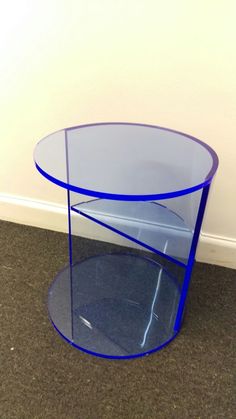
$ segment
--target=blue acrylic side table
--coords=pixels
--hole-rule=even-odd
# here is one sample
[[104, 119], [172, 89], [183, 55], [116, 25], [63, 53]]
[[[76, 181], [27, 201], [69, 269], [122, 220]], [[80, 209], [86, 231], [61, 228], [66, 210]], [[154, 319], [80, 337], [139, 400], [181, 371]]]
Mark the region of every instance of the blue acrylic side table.
[[[210, 186], [218, 165], [217, 154], [207, 145], [194, 137], [169, 129], [150, 125], [112, 122], [77, 126], [61, 130], [44, 138], [36, 145], [34, 156], [36, 167], [43, 176], [67, 190], [69, 238], [69, 264], [56, 277], [49, 290], [48, 305], [50, 318], [57, 331], [72, 345], [88, 353], [109, 358], [128, 358], [142, 356], [158, 350], [170, 342], [180, 330], [199, 236]], [[99, 238], [104, 239], [102, 232], [110, 233], [108, 241], [115, 242], [118, 237], [125, 250], [93, 255], [81, 260], [77, 237], [80, 231], [80, 223], [86, 221], [90, 228], [100, 228]]]

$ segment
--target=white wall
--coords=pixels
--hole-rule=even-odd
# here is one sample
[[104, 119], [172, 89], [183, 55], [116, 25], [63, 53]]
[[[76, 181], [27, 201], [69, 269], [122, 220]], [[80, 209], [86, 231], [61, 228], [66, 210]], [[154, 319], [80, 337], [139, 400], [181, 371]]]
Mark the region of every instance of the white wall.
[[66, 219], [60, 206], [65, 203], [65, 192], [41, 177], [34, 168], [32, 158], [34, 145], [43, 136], [62, 127], [97, 121], [125, 121], [151, 123], [176, 129], [193, 135], [205, 141], [215, 149], [220, 159], [220, 167], [212, 188], [198, 254], [200, 260], [236, 267], [236, 224], [235, 219], [236, 197], [236, 173], [235, 169], [236, 153], [236, 56], [235, 52], [236, 30], [236, 2], [232, 0], [165, 0], [39, 0], [11, 0], [7, 2], [0, 0], [0, 104], [1, 126], [0, 149], [0, 218], [8, 220], [64, 230], [66, 226]]

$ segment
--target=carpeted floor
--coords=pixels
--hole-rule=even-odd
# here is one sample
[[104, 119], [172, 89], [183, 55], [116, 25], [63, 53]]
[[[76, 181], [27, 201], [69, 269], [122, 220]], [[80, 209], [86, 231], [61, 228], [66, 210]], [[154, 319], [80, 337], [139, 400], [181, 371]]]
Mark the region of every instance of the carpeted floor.
[[[77, 350], [65, 342], [55, 331], [48, 320], [46, 302], [48, 287], [57, 271], [67, 264], [67, 236], [63, 234], [1, 221], [0, 226], [0, 387], [0, 419], [142, 419], [169, 419], [173, 418], [190, 419], [227, 419], [236, 418], [234, 377], [235, 369], [235, 319], [236, 271], [210, 265], [196, 263], [193, 274], [186, 315], [181, 333], [171, 344], [161, 351], [146, 357], [126, 361], [108, 360], [91, 356]], [[81, 249], [84, 256], [92, 254], [94, 249], [107, 250], [108, 245], [80, 238]]]

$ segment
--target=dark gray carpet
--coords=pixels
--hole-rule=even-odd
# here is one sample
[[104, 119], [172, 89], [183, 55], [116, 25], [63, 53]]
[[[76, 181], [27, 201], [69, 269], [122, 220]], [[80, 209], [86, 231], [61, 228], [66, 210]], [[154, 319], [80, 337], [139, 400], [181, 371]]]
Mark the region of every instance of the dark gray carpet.
[[[0, 376], [0, 419], [113, 419], [117, 418], [132, 419], [146, 418], [227, 419], [236, 417], [234, 393], [235, 355], [234, 351], [235, 335], [235, 295], [236, 271], [220, 267], [197, 263], [194, 269], [186, 314], [182, 331], [174, 341], [164, 349], [147, 357], [124, 361], [112, 361], [90, 356], [77, 350], [65, 342], [54, 330], [47, 317], [46, 299], [48, 287], [57, 271], [67, 264], [67, 237], [63, 234], [0, 221]], [[92, 254], [95, 249], [107, 250], [109, 245], [80, 238], [81, 252], [83, 256]]]

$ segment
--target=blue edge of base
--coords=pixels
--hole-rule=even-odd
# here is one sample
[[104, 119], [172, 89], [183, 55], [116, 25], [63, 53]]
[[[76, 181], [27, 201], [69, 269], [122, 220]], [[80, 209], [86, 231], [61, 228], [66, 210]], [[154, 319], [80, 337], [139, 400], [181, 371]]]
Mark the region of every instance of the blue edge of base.
[[68, 343], [72, 346], [88, 354], [102, 358], [117, 360], [132, 359], [150, 355], [151, 354], [160, 350], [166, 346], [173, 340], [175, 339], [178, 334], [180, 330], [180, 329], [168, 340], [164, 343], [158, 347], [146, 352], [138, 354], [133, 355], [121, 356], [117, 356], [107, 355], [99, 353], [94, 352], [79, 346], [72, 342], [61, 333], [52, 320], [49, 312], [49, 318], [53, 326], [60, 336]]

